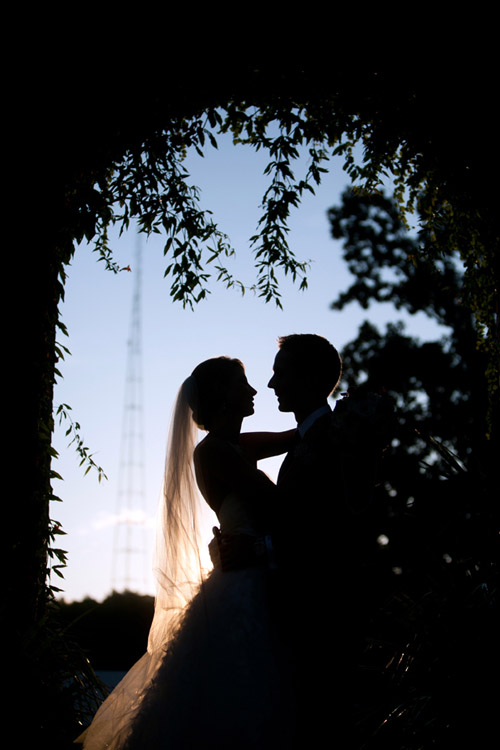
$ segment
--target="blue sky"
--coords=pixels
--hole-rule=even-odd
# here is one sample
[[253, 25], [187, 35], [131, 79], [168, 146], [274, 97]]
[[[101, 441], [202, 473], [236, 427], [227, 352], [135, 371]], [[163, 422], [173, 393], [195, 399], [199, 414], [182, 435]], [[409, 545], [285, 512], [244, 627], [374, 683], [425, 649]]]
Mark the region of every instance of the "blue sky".
[[[314, 196], [308, 194], [291, 217], [289, 243], [299, 260], [312, 260], [307, 291], [301, 292], [287, 279], [281, 284], [283, 311], [248, 292], [244, 297], [236, 290], [228, 290], [213, 280], [211, 294], [192, 311], [170, 301], [162, 237], [142, 238], [142, 353], [145, 463], [145, 505], [140, 509], [146, 519], [135, 544], [141, 551], [129, 560], [134, 573], [132, 588], [142, 593], [155, 593], [151, 567], [154, 543], [154, 519], [160, 495], [170, 412], [179, 386], [196, 365], [208, 357], [224, 354], [242, 359], [250, 382], [257, 390], [254, 415], [244, 422], [244, 430], [281, 430], [293, 426], [293, 417], [277, 411], [274, 393], [267, 388], [278, 337], [289, 333], [314, 332], [325, 336], [340, 349], [355, 336], [360, 323], [367, 318], [383, 327], [388, 320], [405, 319], [409, 331], [424, 338], [437, 338], [441, 333], [422, 316], [409, 317], [395, 312], [390, 304], [364, 311], [355, 305], [342, 312], [331, 311], [328, 304], [349, 284], [349, 275], [341, 257], [341, 244], [330, 239], [326, 210], [336, 202], [349, 180], [336, 159]], [[64, 434], [67, 424], [56, 428], [55, 446], [60, 456], [53, 466], [65, 481], [54, 481], [54, 492], [64, 501], [52, 505], [52, 517], [61, 523], [66, 533], [61, 544], [70, 554], [63, 582], [54, 575], [53, 583], [63, 589], [67, 601], [88, 595], [101, 601], [111, 590], [114, 528], [118, 507], [119, 460], [125, 387], [127, 347], [132, 303], [137, 235], [132, 231], [113, 241], [117, 263], [133, 270], [115, 275], [106, 271], [89, 245], [79, 247], [67, 271], [66, 298], [60, 309], [70, 339], [59, 337], [72, 353], [59, 365], [63, 376], [55, 388], [54, 404], [69, 403], [74, 421], [78, 421], [86, 444], [109, 478], [98, 484], [96, 472], [85, 474], [77, 456]], [[201, 188], [201, 205], [213, 211], [214, 218], [236, 248], [236, 258], [227, 264], [237, 277], [249, 285], [255, 280], [249, 239], [256, 231], [261, 199], [268, 182], [263, 172], [268, 160], [264, 153], [233, 144], [225, 138], [217, 150], [208, 150], [205, 159], [190, 154], [187, 164], [194, 183]], [[262, 462], [262, 467], [274, 479], [281, 459]]]

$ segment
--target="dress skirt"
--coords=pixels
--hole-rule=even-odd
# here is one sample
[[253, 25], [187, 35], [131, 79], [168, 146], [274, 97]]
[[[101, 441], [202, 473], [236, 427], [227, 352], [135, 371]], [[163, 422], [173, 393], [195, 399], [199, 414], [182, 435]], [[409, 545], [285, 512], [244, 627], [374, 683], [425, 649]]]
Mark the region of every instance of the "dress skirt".
[[277, 631], [270, 604], [269, 571], [263, 568], [253, 567], [234, 571], [213, 570], [187, 608], [175, 636], [160, 655], [146, 655], [127, 675], [101, 708], [85, 738], [84, 750], [158, 750], [211, 749], [265, 750], [292, 746], [295, 713], [290, 662]]

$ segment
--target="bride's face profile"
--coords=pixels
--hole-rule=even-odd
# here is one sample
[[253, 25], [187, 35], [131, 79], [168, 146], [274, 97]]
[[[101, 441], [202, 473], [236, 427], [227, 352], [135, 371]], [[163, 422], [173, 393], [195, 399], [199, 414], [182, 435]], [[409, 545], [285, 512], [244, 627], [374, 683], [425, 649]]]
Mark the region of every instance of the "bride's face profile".
[[217, 357], [203, 362], [197, 366], [186, 383], [191, 379], [194, 383], [194, 389], [190, 383], [185, 395], [193, 412], [193, 418], [198, 426], [210, 432], [216, 424], [220, 426], [220, 420], [227, 420], [227, 417], [241, 419], [254, 413], [253, 398], [257, 391], [248, 383], [243, 365], [240, 360], [223, 357]]
[[243, 368], [235, 368], [234, 374], [227, 386], [224, 403], [225, 407], [231, 412], [238, 416], [245, 417], [254, 414], [254, 403], [253, 399], [257, 392], [249, 383]]

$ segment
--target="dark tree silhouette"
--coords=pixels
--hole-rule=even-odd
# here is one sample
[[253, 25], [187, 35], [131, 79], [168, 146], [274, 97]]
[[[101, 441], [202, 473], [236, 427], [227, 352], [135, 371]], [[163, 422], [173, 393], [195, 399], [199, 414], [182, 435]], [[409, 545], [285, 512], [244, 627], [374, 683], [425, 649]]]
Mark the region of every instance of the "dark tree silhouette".
[[[328, 213], [332, 236], [343, 241], [343, 255], [354, 278], [349, 288], [332, 303], [332, 309], [339, 310], [354, 302], [365, 308], [377, 303], [387, 302], [412, 314], [420, 312], [448, 330], [439, 341], [421, 341], [406, 334], [402, 321], [390, 323], [382, 334], [369, 320], [363, 324], [356, 339], [344, 348], [344, 380], [354, 386], [363, 381], [376, 390], [384, 386], [393, 397], [399, 409], [398, 450], [398, 463], [408, 454], [428, 463], [436, 450], [428, 442], [429, 437], [439, 439], [479, 472], [487, 473], [490, 444], [487, 438], [487, 384], [485, 378], [486, 356], [478, 350], [472, 313], [463, 302], [464, 287], [463, 270], [457, 255], [452, 253], [434, 262], [430, 261], [430, 238], [424, 228], [416, 238], [411, 236], [394, 201], [382, 195], [364, 196], [349, 190], [344, 193], [341, 206], [331, 208]], [[403, 482], [407, 472], [400, 472], [399, 482]]]
[[493, 727], [481, 718], [496, 698], [490, 687], [499, 658], [494, 622], [498, 624], [498, 511], [494, 485], [498, 476], [491, 444], [487, 438], [485, 357], [477, 350], [471, 313], [461, 302], [464, 275], [457, 257], [450, 255], [430, 264], [425, 253], [431, 237], [423, 230], [417, 237], [411, 237], [394, 202], [382, 195], [367, 196], [348, 190], [342, 195], [342, 203], [328, 211], [333, 237], [343, 241], [343, 255], [354, 278], [350, 287], [331, 304], [337, 311], [356, 301], [365, 309], [385, 301], [412, 314], [422, 312], [449, 330], [440, 341], [422, 341], [406, 335], [402, 322], [390, 323], [383, 333], [366, 320], [356, 338], [344, 348], [344, 386], [387, 390], [397, 404], [397, 423], [394, 441], [385, 453], [367, 538], [371, 542], [382, 534], [386, 541], [373, 556], [376, 573], [371, 579], [370, 613], [365, 630], [366, 645], [356, 683], [364, 687], [358, 708], [362, 747], [409, 748], [449, 745], [461, 739], [482, 743]]
[[146, 652], [148, 635], [154, 612], [154, 597], [128, 592], [120, 593], [114, 592], [100, 603], [89, 598], [79, 602], [58, 602], [59, 620], [68, 636], [78, 643], [88, 658], [94, 670], [110, 670], [127, 671]]

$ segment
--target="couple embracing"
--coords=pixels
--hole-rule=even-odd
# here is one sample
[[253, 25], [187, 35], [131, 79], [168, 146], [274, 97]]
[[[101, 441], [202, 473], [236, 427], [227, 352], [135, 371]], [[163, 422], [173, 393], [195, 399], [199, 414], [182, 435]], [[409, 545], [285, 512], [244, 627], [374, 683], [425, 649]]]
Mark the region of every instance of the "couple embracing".
[[[82, 739], [85, 749], [235, 748], [249, 750], [322, 746], [326, 730], [346, 715], [337, 695], [340, 685], [347, 710], [352, 700], [352, 680], [345, 646], [352, 641], [357, 625], [350, 609], [362, 554], [359, 522], [369, 501], [377, 455], [376, 426], [380, 404], [362, 398], [341, 400], [332, 412], [327, 399], [337, 386], [341, 372], [340, 355], [327, 340], [311, 333], [281, 337], [269, 387], [274, 389], [280, 410], [294, 413], [298, 428], [282, 433], [241, 433], [242, 420], [253, 413], [254, 391], [239, 360], [220, 357], [201, 363], [183, 384], [178, 394], [168, 447], [156, 570], [159, 585], [147, 652], [104, 703]], [[214, 570], [201, 580], [198, 544], [199, 511], [197, 487], [219, 521], [211, 548]], [[276, 484], [256, 467], [260, 459], [286, 453]], [[207, 431], [206, 437], [196, 445], [198, 428]]]

